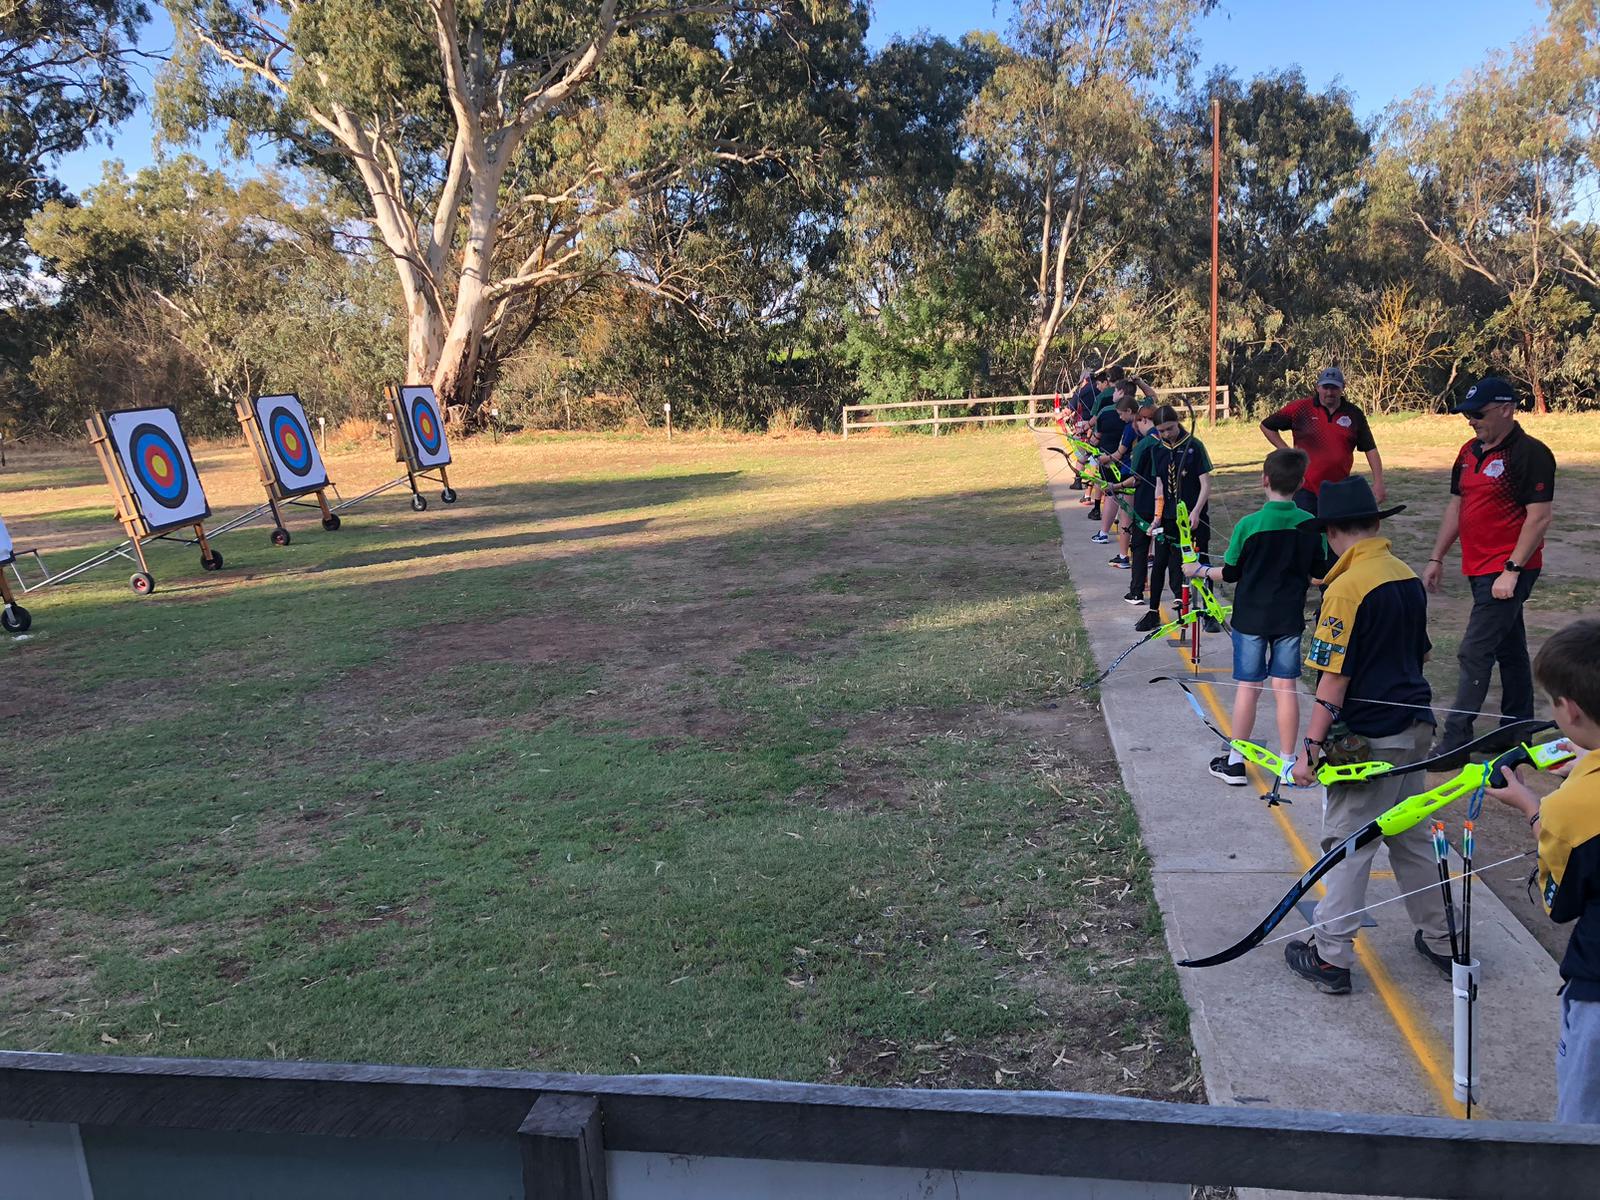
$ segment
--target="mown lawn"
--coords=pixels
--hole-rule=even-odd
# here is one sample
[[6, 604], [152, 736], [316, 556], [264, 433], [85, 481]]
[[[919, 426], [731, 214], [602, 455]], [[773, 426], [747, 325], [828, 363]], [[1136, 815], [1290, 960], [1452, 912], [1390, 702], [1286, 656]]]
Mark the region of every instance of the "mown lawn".
[[[395, 493], [352, 511], [336, 535], [297, 515], [291, 547], [271, 548], [260, 526], [223, 539], [227, 570], [202, 575], [193, 550], [156, 549], [157, 595], [135, 600], [120, 569], [33, 597], [34, 635], [0, 645], [0, 853], [0, 1043], [9, 1048], [713, 1073], [948, 1086], [1034, 1086], [1190, 1098], [1200, 1094], [1173, 970], [1165, 953], [1135, 824], [1093, 704], [1058, 699], [1087, 666], [1032, 437], [1015, 429], [943, 439], [650, 440], [563, 438], [457, 446], [458, 504], [414, 515]], [[108, 495], [79, 456], [19, 454], [0, 478], [0, 507], [20, 545], [42, 545], [57, 568], [113, 534]], [[259, 492], [242, 451], [212, 448], [198, 456], [215, 509], [234, 512]], [[352, 496], [393, 467], [374, 449], [332, 455], [332, 475]]]

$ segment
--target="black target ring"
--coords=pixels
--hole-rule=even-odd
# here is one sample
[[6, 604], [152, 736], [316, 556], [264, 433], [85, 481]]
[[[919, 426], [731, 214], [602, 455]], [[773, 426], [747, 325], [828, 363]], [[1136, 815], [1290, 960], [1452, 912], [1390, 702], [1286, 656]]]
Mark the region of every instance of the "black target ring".
[[146, 422], [134, 427], [128, 441], [130, 461], [136, 483], [159, 505], [170, 510], [180, 510], [189, 496], [190, 484], [182, 453], [169, 433], [155, 424]]
[[311, 438], [302, 421], [287, 407], [281, 405], [273, 408], [267, 417], [267, 430], [277, 458], [286, 471], [298, 478], [304, 478], [310, 475], [314, 466]]
[[427, 398], [418, 396], [413, 399], [411, 409], [411, 424], [419, 447], [430, 456], [438, 455], [443, 443], [443, 430], [437, 411]]

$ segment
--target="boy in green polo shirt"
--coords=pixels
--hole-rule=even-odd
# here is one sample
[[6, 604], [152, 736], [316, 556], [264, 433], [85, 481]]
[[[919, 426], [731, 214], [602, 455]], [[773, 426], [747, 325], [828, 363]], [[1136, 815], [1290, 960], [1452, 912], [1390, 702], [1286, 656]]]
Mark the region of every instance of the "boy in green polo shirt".
[[[1324, 575], [1329, 565], [1321, 533], [1315, 529], [1312, 516], [1296, 505], [1294, 498], [1304, 479], [1308, 457], [1303, 450], [1285, 448], [1272, 451], [1265, 459], [1261, 482], [1267, 497], [1261, 508], [1240, 520], [1234, 529], [1221, 567], [1193, 563], [1184, 565], [1185, 576], [1235, 584], [1231, 629], [1235, 691], [1231, 722], [1232, 738], [1248, 740], [1252, 736], [1264, 683], [1269, 682], [1274, 695], [1280, 754], [1286, 759], [1296, 756], [1300, 716], [1297, 687], [1306, 595], [1312, 579]], [[1233, 787], [1247, 783], [1245, 762], [1236, 749], [1210, 760], [1209, 773]]]

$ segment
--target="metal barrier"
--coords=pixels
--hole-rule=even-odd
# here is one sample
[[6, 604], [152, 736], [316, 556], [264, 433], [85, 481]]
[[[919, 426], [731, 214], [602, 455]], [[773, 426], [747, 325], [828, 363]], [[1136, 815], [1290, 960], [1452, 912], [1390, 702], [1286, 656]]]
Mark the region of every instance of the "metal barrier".
[[[846, 439], [853, 430], [877, 428], [903, 428], [932, 425], [936, 436], [946, 426], [976, 423], [1015, 421], [1032, 422], [1050, 417], [1057, 393], [948, 399], [869, 405], [845, 405], [841, 412], [841, 429]], [[1027, 412], [1007, 413], [982, 413], [973, 415], [941, 416], [941, 409], [968, 409], [979, 406], [1023, 403], [1028, 405]], [[930, 409], [932, 416], [898, 420], [853, 420], [853, 414], [867, 414], [873, 417], [887, 410]], [[1209, 402], [1209, 387], [1155, 389], [1160, 399], [1205, 396]], [[1230, 387], [1218, 387], [1218, 416], [1225, 419], [1232, 415]]]
[[538, 1197], [542, 1200], [756, 1200], [924, 1197], [1178, 1200], [1199, 1184], [1347, 1194], [1532, 1200], [1583, 1194], [1582, 1180], [1600, 1177], [1600, 1127], [1213, 1107], [1064, 1093], [872, 1089], [705, 1077], [573, 1075], [306, 1063], [99, 1057], [0, 1052], [0, 1195], [55, 1200], [129, 1200], [133, 1197], [226, 1196], [233, 1200], [320, 1200], [359, 1195], [398, 1200]]

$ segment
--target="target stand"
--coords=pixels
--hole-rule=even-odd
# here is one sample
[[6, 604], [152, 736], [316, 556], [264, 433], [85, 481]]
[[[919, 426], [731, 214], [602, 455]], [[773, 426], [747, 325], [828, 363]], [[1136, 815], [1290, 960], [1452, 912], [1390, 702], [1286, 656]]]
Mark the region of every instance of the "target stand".
[[[31, 626], [31, 614], [17, 602], [4, 568], [9, 566], [16, 572], [16, 554], [12, 541], [3, 521], [0, 519], [0, 629], [15, 635], [26, 633]], [[19, 585], [21, 578], [18, 572]]]
[[[365, 495], [369, 496], [405, 483], [411, 491], [411, 507], [418, 512], [426, 511], [427, 501], [418, 488], [418, 479], [437, 481], [442, 486], [441, 501], [452, 505], [458, 496], [448, 481], [447, 468], [452, 460], [445, 429], [437, 399], [430, 385], [392, 385], [385, 386], [385, 397], [390, 407], [391, 433], [397, 462], [405, 464], [406, 474]], [[358, 503], [364, 496], [348, 503]]]
[[[273, 520], [272, 543], [281, 547], [290, 544], [291, 536], [284, 520], [284, 508], [294, 506], [320, 509], [322, 527], [329, 532], [339, 530], [342, 520], [329, 504], [325, 492], [338, 490], [329, 480], [303, 408], [296, 394], [258, 397], [236, 402], [236, 415], [255, 456], [267, 502], [215, 531], [221, 533], [244, 526], [270, 511]], [[303, 499], [314, 495], [315, 505]]]
[[[91, 442], [114, 496], [117, 518], [128, 538], [124, 543], [64, 572], [47, 576], [37, 587], [57, 584], [120, 556], [137, 562], [139, 569], [129, 580], [134, 593], [148, 596], [156, 586], [143, 550], [146, 542], [162, 540], [199, 547], [201, 567], [209, 572], [222, 569], [223, 556], [211, 547], [204, 525], [211, 511], [175, 411], [167, 406], [97, 413], [86, 422]], [[174, 536], [177, 529], [192, 528], [194, 538]]]

